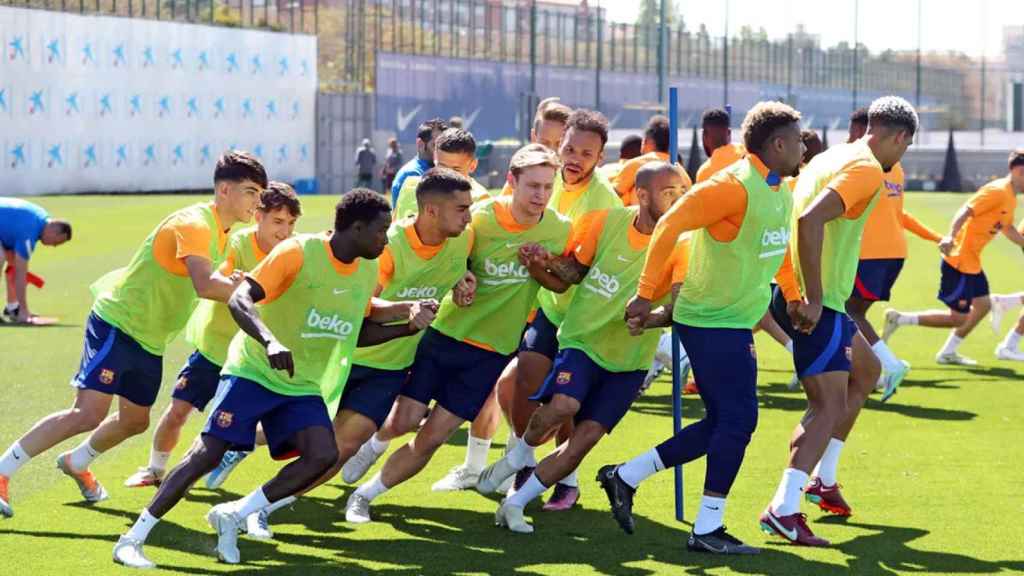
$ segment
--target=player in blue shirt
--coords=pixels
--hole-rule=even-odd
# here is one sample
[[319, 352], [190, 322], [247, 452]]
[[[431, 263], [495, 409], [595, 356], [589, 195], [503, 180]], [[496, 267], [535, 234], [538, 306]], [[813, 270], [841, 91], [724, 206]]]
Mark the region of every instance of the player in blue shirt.
[[4, 318], [18, 322], [28, 322], [31, 317], [27, 303], [26, 290], [29, 279], [28, 264], [37, 242], [41, 241], [44, 245], [57, 246], [71, 239], [71, 226], [68, 222], [49, 218], [48, 213], [41, 207], [25, 200], [14, 198], [0, 198], [0, 240], [7, 262], [7, 304], [3, 312]]
[[392, 206], [396, 205], [399, 193], [406, 178], [412, 176], [422, 177], [430, 168], [434, 167], [434, 139], [448, 128], [448, 124], [440, 118], [434, 118], [423, 123], [418, 126], [416, 143], [417, 155], [400, 168], [396, 174], [392, 184], [391, 193]]

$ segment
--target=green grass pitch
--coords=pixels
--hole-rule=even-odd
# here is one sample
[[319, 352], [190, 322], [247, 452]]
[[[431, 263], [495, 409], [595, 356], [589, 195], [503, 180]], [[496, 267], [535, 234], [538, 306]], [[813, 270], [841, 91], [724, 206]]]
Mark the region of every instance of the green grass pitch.
[[[581, 468], [582, 505], [567, 513], [542, 513], [537, 504], [527, 510], [537, 528], [532, 536], [515, 535], [493, 526], [496, 501], [473, 493], [431, 494], [430, 484], [463, 459], [466, 431], [459, 431], [420, 476], [375, 501], [375, 523], [354, 527], [343, 522], [344, 501], [352, 489], [336, 480], [273, 517], [276, 539], [270, 543], [241, 539], [242, 566], [219, 565], [213, 552], [215, 537], [203, 518], [210, 505], [245, 494], [272, 475], [279, 467], [263, 451], [248, 459], [218, 493], [197, 488], [155, 528], [146, 553], [168, 574], [509, 574], [566, 575], [727, 574], [844, 575], [1024, 573], [1024, 484], [1020, 481], [1024, 453], [1024, 368], [993, 359], [995, 338], [986, 320], [964, 344], [962, 352], [982, 361], [979, 368], [937, 367], [932, 358], [947, 334], [942, 330], [902, 329], [891, 346], [914, 367], [895, 399], [884, 406], [872, 396], [843, 454], [839, 478], [856, 514], [847, 520], [830, 519], [804, 503], [812, 528], [836, 544], [828, 549], [798, 548], [767, 539], [757, 527], [757, 516], [773, 495], [786, 457], [788, 439], [806, 404], [801, 393], [785, 389], [793, 370], [782, 349], [762, 335], [758, 335], [760, 422], [728, 505], [726, 524], [740, 538], [766, 548], [758, 558], [722, 558], [685, 552], [689, 526], [673, 520], [672, 473], [656, 475], [641, 487], [636, 499], [637, 533], [629, 538], [619, 530], [593, 477], [599, 465], [623, 460], [662, 441], [671, 431], [670, 383], [662, 378], [635, 406], [613, 435], [603, 441]], [[70, 405], [74, 394], [67, 384], [78, 366], [84, 323], [91, 301], [88, 285], [106, 271], [125, 264], [144, 237], [164, 215], [197, 199], [178, 196], [41, 197], [37, 202], [75, 224], [75, 240], [59, 249], [39, 247], [31, 269], [48, 280], [45, 290], [29, 289], [33, 312], [61, 317], [62, 325], [45, 328], [0, 328], [0, 451], [43, 415]], [[81, 504], [76, 486], [54, 469], [55, 455], [78, 444], [74, 439], [36, 458], [13, 479], [10, 489], [16, 516], [0, 522], [1, 574], [113, 574], [125, 570], [111, 563], [111, 547], [153, 495], [152, 489], [125, 489], [122, 480], [147, 462], [152, 429], [100, 457], [92, 468], [111, 493], [111, 499], [94, 507]], [[903, 309], [935, 308], [939, 258], [935, 247], [911, 237], [911, 253], [895, 291], [893, 305]], [[1024, 290], [1022, 252], [1003, 238], [995, 238], [984, 257], [994, 292]], [[906, 208], [932, 227], [944, 231], [965, 195], [909, 194]], [[329, 228], [335, 198], [306, 196], [300, 232]], [[152, 417], [153, 426], [167, 402], [174, 377], [190, 350], [180, 338], [166, 352], [162, 393]], [[686, 504], [692, 520], [703, 482], [703, 461], [686, 469]], [[194, 415], [173, 458], [177, 461], [203, 421]], [[684, 399], [685, 419], [691, 422], [703, 412], [698, 398]], [[507, 432], [497, 434], [492, 459], [496, 458]], [[876, 307], [871, 316], [879, 326], [885, 306]]]

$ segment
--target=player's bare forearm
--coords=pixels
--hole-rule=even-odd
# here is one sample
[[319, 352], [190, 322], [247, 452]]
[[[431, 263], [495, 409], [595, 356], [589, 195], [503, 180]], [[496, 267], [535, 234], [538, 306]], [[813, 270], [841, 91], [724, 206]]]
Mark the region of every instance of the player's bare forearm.
[[954, 238], [958, 235], [960, 230], [967, 220], [969, 218], [973, 215], [972, 209], [967, 206], [963, 206], [957, 213], [952, 223], [948, 237]]
[[1016, 228], [1012, 226], [1007, 226], [1003, 230], [1008, 239], [1014, 243], [1019, 246], [1024, 247], [1024, 235]]
[[530, 274], [541, 286], [553, 292], [560, 293], [567, 291], [572, 284], [565, 281], [539, 262], [531, 262], [527, 267]]
[[230, 276], [226, 276], [214, 270], [210, 260], [196, 256], [187, 256], [185, 260], [185, 264], [197, 295], [201, 298], [223, 302], [227, 302], [241, 281], [241, 273], [235, 272]]
[[397, 338], [406, 337], [415, 334], [419, 331], [410, 323], [391, 325], [384, 325], [371, 320], [369, 317], [364, 319], [359, 335], [357, 346], [362, 347], [371, 346], [384, 343]]
[[670, 303], [654, 309], [647, 318], [644, 323], [644, 329], [651, 329], [668, 327], [672, 325], [673, 307]]
[[805, 296], [809, 302], [821, 303], [822, 299], [821, 260], [821, 249], [824, 238], [824, 222], [819, 219], [801, 217], [798, 222], [798, 245], [800, 265], [804, 283]]
[[394, 302], [375, 297], [371, 301], [371, 312], [369, 318], [370, 321], [381, 324], [392, 323], [407, 318], [413, 302]]
[[258, 283], [251, 279], [246, 279], [234, 292], [227, 301], [227, 305], [232, 317], [241, 330], [265, 347], [276, 341], [276, 337], [263, 322], [256, 309], [255, 302], [262, 300], [265, 296], [264, 290]]
[[581, 265], [572, 254], [567, 256], [555, 257], [549, 260], [547, 267], [549, 271], [568, 284], [579, 284], [585, 277], [589, 271], [589, 267]]

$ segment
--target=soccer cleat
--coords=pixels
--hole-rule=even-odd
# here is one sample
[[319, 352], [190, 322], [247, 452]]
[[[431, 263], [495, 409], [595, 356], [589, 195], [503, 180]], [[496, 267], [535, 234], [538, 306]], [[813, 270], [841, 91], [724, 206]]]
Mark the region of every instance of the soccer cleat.
[[501, 504], [495, 515], [495, 522], [497, 526], [506, 527], [513, 532], [525, 534], [531, 534], [535, 529], [524, 519], [524, 509], [520, 507], [511, 506], [506, 499]]
[[520, 490], [533, 473], [535, 470], [535, 466], [526, 466], [515, 473], [511, 487], [506, 492], [506, 496], [510, 496], [517, 491]]
[[1017, 350], [1011, 349], [1001, 344], [995, 349], [996, 359], [1013, 361], [1024, 362], [1024, 353]]
[[687, 548], [692, 551], [728, 555], [756, 555], [762, 551], [758, 548], [747, 545], [727, 532], [724, 525], [714, 531], [700, 536], [691, 532], [687, 544]]
[[229, 508], [229, 504], [219, 504], [210, 509], [206, 517], [209, 524], [217, 533], [218, 537], [216, 549], [219, 561], [229, 564], [238, 564], [240, 560], [240, 553], [237, 546], [238, 534], [242, 523], [235, 512]]
[[806, 524], [806, 514], [798, 513], [778, 517], [769, 506], [762, 514], [759, 519], [761, 530], [770, 535], [778, 535], [794, 544], [810, 546], [828, 546], [830, 542], [814, 535]]
[[937, 364], [944, 365], [976, 366], [978, 363], [973, 359], [961, 355], [955, 352], [944, 353], [940, 352], [935, 359]]
[[1001, 303], [1001, 298], [994, 297], [991, 298], [990, 319], [992, 331], [997, 337], [1000, 333], [1002, 319], [1009, 308]]
[[476, 486], [477, 491], [483, 494], [490, 494], [496, 491], [499, 486], [508, 478], [517, 474], [518, 470], [510, 463], [507, 454], [495, 462], [487, 467], [480, 473]]
[[632, 515], [633, 498], [636, 490], [624, 482], [617, 473], [618, 465], [605, 465], [599, 469], [597, 479], [606, 493], [613, 516], [623, 530], [628, 534], [633, 534], [635, 530], [635, 521]]
[[108, 494], [101, 484], [97, 481], [92, 473], [88, 470], [77, 472], [72, 469], [70, 465], [70, 453], [64, 453], [57, 458], [57, 468], [76, 482], [83, 498], [90, 503], [97, 503], [109, 498]]
[[663, 373], [665, 366], [656, 359], [648, 371], [639, 390], [639, 394], [642, 394], [647, 391], [656, 379]]
[[273, 538], [273, 533], [269, 525], [269, 514], [266, 508], [253, 513], [246, 517], [246, 532], [248, 537], [259, 540], [269, 540]]
[[369, 440], [363, 443], [355, 454], [345, 462], [342, 468], [342, 478], [345, 483], [352, 484], [360, 480], [366, 473], [382, 455], [375, 452], [372, 448]]
[[695, 395], [699, 394], [699, 389], [697, 384], [694, 379], [687, 379], [682, 392], [683, 395]]
[[481, 473], [473, 470], [462, 464], [451, 469], [444, 477], [433, 484], [431, 490], [440, 492], [457, 491], [471, 489], [476, 487]]
[[145, 569], [152, 569], [157, 566], [144, 555], [142, 541], [123, 535], [119, 538], [113, 549], [112, 556], [115, 563], [123, 565], [128, 568]]
[[346, 504], [345, 515], [346, 521], [355, 524], [367, 523], [372, 521], [370, 513], [370, 500], [362, 496], [356, 491], [351, 494], [347, 500]]
[[819, 477], [813, 477], [810, 484], [805, 490], [804, 495], [806, 500], [819, 506], [820, 509], [828, 513], [840, 516], [851, 516], [853, 511], [841, 495], [840, 486], [838, 483], [832, 486], [825, 486]]
[[162, 479], [163, 471], [156, 471], [147, 466], [139, 468], [137, 472], [124, 481], [125, 487], [135, 488], [153, 486], [158, 487]]
[[0, 475], [0, 515], [9, 518], [13, 517], [13, 510], [10, 503], [11, 501], [9, 495], [9, 478], [6, 476]]
[[240, 462], [245, 459], [250, 453], [250, 452], [232, 450], [225, 453], [217, 467], [207, 475], [205, 482], [206, 488], [213, 490], [220, 488]]
[[570, 509], [578, 502], [580, 495], [579, 487], [566, 485], [557, 482], [552, 495], [542, 508], [545, 511], [565, 511]]
[[900, 328], [899, 319], [902, 314], [898, 311], [890, 308], [885, 311], [885, 321], [882, 334], [882, 340], [888, 342], [892, 335]]
[[906, 376], [910, 369], [909, 363], [901, 360], [899, 366], [896, 370], [886, 371], [883, 377], [885, 385], [881, 400], [882, 402], [886, 402], [897, 392], [900, 385]]

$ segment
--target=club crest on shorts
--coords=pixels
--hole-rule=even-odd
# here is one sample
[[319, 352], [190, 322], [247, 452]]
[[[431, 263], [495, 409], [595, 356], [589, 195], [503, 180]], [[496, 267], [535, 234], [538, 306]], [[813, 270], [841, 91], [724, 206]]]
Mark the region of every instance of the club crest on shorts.
[[99, 376], [99, 380], [102, 384], [109, 385], [113, 382], [115, 375], [114, 371], [109, 369], [103, 368], [105, 369], [101, 369]]
[[749, 346], [750, 352], [751, 357], [756, 360], [757, 358], [756, 348], [754, 344], [752, 342]]
[[188, 384], [188, 379], [185, 375], [178, 378], [174, 389], [181, 390], [186, 388]]
[[560, 371], [556, 378], [556, 385], [565, 385], [570, 383], [572, 377], [572, 373], [567, 371]]
[[845, 354], [847, 361], [851, 361], [852, 363], [852, 347], [848, 346], [846, 347], [845, 348]]
[[222, 428], [227, 428], [231, 426], [233, 419], [233, 414], [222, 410], [218, 411], [216, 421], [217, 425]]

